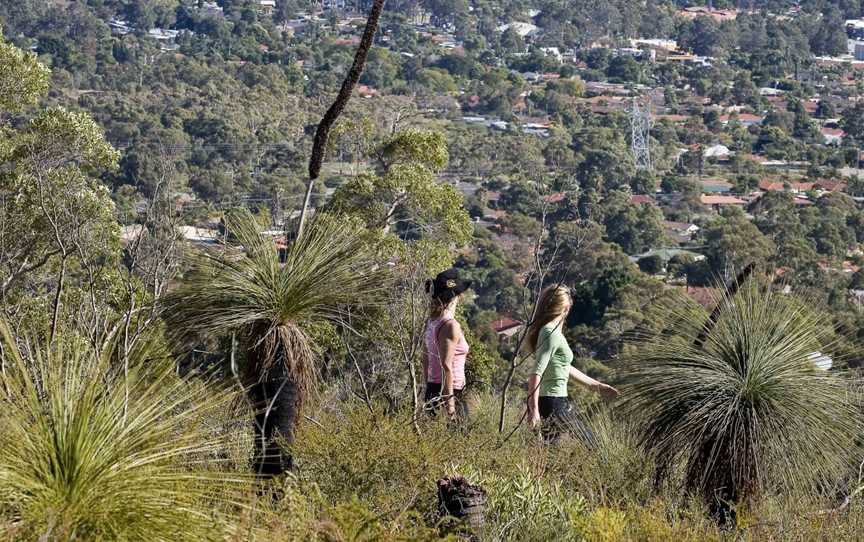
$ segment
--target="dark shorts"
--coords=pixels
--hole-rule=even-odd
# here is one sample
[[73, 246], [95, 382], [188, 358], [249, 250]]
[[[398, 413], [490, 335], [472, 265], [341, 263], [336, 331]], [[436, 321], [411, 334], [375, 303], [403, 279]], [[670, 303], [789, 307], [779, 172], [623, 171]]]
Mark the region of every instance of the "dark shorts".
[[[441, 396], [442, 385], [438, 383], [431, 383], [427, 382], [425, 387], [424, 402], [424, 410], [435, 415], [439, 409], [444, 404], [444, 400]], [[469, 410], [464, 395], [464, 389], [454, 390], [455, 407], [457, 416], [464, 420], [468, 418]]]
[[540, 416], [542, 421], [541, 433], [545, 442], [556, 442], [564, 432], [582, 440], [592, 446], [595, 441], [594, 433], [582, 421], [576, 413], [567, 397], [560, 397], [540, 396], [538, 404]]

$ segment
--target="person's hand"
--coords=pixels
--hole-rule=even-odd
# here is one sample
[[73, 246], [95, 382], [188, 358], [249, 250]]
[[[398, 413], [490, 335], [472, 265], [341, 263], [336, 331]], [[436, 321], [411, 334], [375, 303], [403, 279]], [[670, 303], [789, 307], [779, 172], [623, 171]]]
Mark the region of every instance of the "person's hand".
[[528, 415], [529, 425], [532, 429], [540, 426], [541, 420], [539, 412], [532, 410], [534, 409], [528, 409]]
[[619, 396], [618, 390], [613, 387], [603, 383], [598, 383], [596, 390], [601, 396], [605, 401], [611, 401], [615, 399]]
[[447, 402], [447, 415], [452, 419], [456, 418], [456, 411], [454, 402], [451, 400]]

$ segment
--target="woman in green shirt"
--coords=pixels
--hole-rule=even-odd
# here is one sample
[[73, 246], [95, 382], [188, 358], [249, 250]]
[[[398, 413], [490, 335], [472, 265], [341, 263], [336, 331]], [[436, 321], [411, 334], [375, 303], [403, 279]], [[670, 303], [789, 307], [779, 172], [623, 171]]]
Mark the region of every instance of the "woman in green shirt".
[[576, 426], [587, 432], [571, 413], [567, 389], [568, 379], [572, 378], [584, 386], [600, 394], [604, 399], [611, 400], [618, 396], [618, 392], [615, 388], [591, 378], [572, 366], [573, 354], [562, 332], [562, 327], [573, 302], [568, 287], [558, 285], [546, 288], [541, 294], [533, 321], [529, 327], [526, 342], [530, 352], [534, 353], [534, 366], [528, 379], [528, 415], [531, 426], [536, 427], [543, 421], [550, 421], [551, 429], [546, 435], [547, 439], [556, 439], [559, 431], [555, 426]]

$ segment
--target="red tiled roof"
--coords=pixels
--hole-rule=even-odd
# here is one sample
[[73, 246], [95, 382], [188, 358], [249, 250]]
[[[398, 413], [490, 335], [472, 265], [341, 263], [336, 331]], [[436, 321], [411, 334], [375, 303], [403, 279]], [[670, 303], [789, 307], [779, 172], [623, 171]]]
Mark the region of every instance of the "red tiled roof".
[[826, 191], [837, 192], [843, 191], [847, 185], [841, 181], [829, 180], [820, 180], [813, 184], [816, 187]]
[[350, 38], [339, 38], [334, 41], [335, 44], [341, 46], [354, 46], [358, 45], [360, 41], [359, 37], [352, 37]]
[[562, 201], [566, 198], [566, 194], [562, 192], [543, 196], [543, 201], [550, 203], [557, 203]]
[[500, 333], [508, 330], [522, 325], [523, 323], [510, 317], [505, 316], [492, 322], [490, 326], [496, 333]]
[[732, 196], [718, 195], [702, 195], [700, 199], [703, 204], [708, 205], [743, 205], [747, 203], [745, 200]]
[[854, 273], [860, 270], [860, 267], [845, 259], [841, 264], [839, 268], [833, 267], [827, 262], [821, 262], [818, 264], [821, 269], [825, 271], [833, 271], [847, 273]]
[[756, 115], [748, 113], [739, 113], [736, 115], [720, 115], [720, 122], [728, 122], [737, 117], [738, 121], [743, 123], [746, 122], [759, 123], [763, 121], [763, 117]]
[[687, 295], [704, 307], [709, 308], [713, 308], [716, 304], [715, 300], [717, 296], [717, 292], [714, 288], [702, 287], [687, 286], [683, 288]]
[[642, 205], [643, 204], [653, 204], [654, 202], [653, 198], [648, 195], [633, 195], [630, 200], [632, 204]]
[[357, 91], [360, 95], [365, 96], [378, 96], [378, 91], [374, 88], [367, 85], [357, 85]]
[[766, 179], [764, 179], [759, 182], [759, 186], [760, 190], [767, 191], [783, 191], [785, 188], [783, 182], [777, 181], [773, 181]]

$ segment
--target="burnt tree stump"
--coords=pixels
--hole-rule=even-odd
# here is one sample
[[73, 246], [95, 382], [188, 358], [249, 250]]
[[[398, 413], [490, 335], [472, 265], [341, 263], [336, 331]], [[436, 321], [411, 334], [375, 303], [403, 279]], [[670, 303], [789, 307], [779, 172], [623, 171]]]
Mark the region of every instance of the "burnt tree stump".
[[450, 516], [456, 519], [466, 527], [475, 532], [479, 531], [485, 523], [485, 507], [487, 499], [486, 491], [481, 487], [470, 484], [463, 476], [449, 476], [437, 480], [439, 512], [442, 516]]

